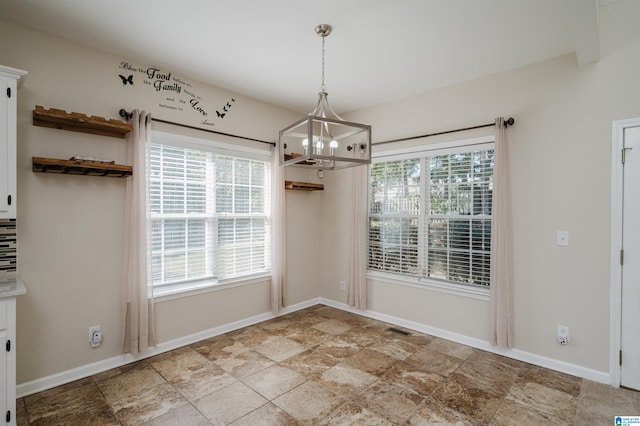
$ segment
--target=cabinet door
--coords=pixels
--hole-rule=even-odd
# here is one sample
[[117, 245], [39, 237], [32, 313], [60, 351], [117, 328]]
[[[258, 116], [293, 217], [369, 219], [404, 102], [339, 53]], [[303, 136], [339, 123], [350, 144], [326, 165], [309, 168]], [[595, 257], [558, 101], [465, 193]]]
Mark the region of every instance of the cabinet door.
[[[9, 392], [8, 385], [8, 379], [7, 366], [8, 356], [5, 349], [7, 338], [6, 330], [2, 330], [0, 333], [0, 416], [0, 422], [5, 422], [4, 418], [5, 414], [9, 408], [8, 403], [10, 398], [15, 393]], [[13, 422], [14, 420], [15, 413], [11, 412]]]
[[17, 85], [15, 81], [11, 79], [0, 77], [0, 218], [15, 218], [16, 216], [16, 147], [16, 127]]

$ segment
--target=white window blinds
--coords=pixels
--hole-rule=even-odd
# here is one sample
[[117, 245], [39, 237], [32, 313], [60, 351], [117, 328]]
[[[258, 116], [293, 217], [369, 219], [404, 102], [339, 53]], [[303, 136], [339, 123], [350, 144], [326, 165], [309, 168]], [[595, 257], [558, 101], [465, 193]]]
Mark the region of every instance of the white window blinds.
[[201, 280], [217, 281], [267, 272], [270, 268], [269, 193], [269, 162], [220, 154], [215, 152], [161, 144], [150, 144], [149, 188], [152, 277], [154, 286], [173, 285]]
[[419, 224], [421, 209], [421, 191], [420, 178], [422, 163], [420, 159], [410, 159], [373, 164], [370, 170], [370, 203], [369, 226], [369, 268], [415, 276], [419, 275]]
[[373, 163], [370, 173], [369, 248], [368, 268], [374, 270], [471, 285], [489, 286], [492, 188], [493, 170], [493, 150], [483, 150], [436, 155], [423, 154], [415, 158]]
[[429, 157], [430, 174], [427, 197], [429, 204], [429, 211], [426, 217], [428, 233], [427, 238], [427, 277], [469, 284], [489, 286], [493, 161], [493, 150], [487, 150]]
[[268, 199], [269, 191], [266, 178], [268, 164], [250, 160], [246, 160], [225, 156], [216, 156], [216, 206], [217, 230], [216, 269], [219, 277], [229, 277], [249, 274], [269, 270], [270, 264], [268, 230], [268, 219], [266, 212], [270, 204]]

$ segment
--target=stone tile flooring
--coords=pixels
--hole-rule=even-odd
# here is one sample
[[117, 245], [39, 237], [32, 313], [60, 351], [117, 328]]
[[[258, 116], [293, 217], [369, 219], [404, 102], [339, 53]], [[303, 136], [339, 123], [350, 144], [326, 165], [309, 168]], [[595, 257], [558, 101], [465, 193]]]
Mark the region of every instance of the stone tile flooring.
[[429, 424], [554, 425], [614, 425], [614, 415], [640, 415], [640, 393], [611, 387], [521, 362], [409, 330], [408, 336], [389, 330], [392, 325], [321, 305], [316, 306], [206, 340], [132, 364], [111, 370], [18, 400], [18, 425], [308, 425], [425, 425]]

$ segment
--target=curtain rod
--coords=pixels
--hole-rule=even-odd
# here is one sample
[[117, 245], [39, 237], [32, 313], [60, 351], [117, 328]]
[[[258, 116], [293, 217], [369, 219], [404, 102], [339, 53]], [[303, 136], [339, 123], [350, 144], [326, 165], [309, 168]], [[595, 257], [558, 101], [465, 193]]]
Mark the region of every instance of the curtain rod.
[[[207, 132], [215, 134], [220, 135], [242, 139], [250, 141], [268, 144], [272, 146], [276, 146], [276, 142], [270, 142], [258, 139], [242, 136], [232, 134], [198, 127], [175, 122], [154, 118], [152, 116], [151, 120], [155, 122], [163, 123], [191, 129], [196, 130]], [[133, 114], [128, 112], [123, 108], [119, 110], [119, 115], [124, 118], [128, 121], [132, 118]]]
[[[372, 143], [372, 145], [380, 145], [385, 144], [405, 141], [435, 136], [464, 131], [477, 129], [486, 127], [495, 126], [495, 122], [469, 127], [461, 128], [443, 131], [439, 132], [408, 137], [396, 139], [377, 142]], [[504, 121], [504, 126], [506, 127], [515, 123], [514, 118], [510, 117]]]

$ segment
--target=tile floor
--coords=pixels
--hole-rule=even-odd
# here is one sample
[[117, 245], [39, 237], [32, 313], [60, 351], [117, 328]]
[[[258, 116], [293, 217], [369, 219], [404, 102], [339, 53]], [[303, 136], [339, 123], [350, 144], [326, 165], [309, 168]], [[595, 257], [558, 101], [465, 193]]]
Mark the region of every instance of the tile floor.
[[524, 363], [416, 332], [405, 335], [389, 330], [392, 325], [321, 305], [316, 306], [206, 340], [160, 355], [36, 394], [18, 399], [18, 425], [278, 425], [408, 425], [449, 424], [534, 425], [538, 424], [613, 425], [614, 415], [640, 415], [640, 393], [611, 387]]

